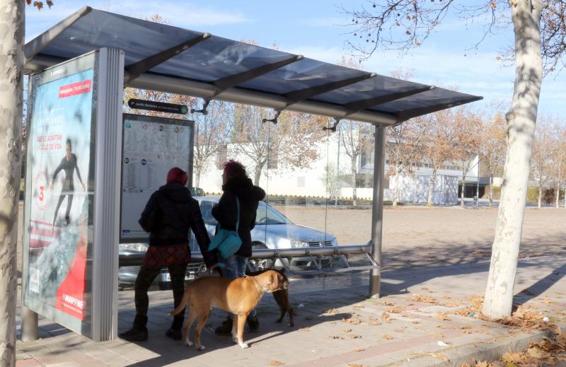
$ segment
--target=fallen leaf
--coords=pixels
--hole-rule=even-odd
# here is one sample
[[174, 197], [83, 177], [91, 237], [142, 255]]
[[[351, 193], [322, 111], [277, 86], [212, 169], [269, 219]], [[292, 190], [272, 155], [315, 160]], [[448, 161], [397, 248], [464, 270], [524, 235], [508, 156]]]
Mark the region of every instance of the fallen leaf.
[[438, 303], [436, 299], [430, 296], [416, 294], [411, 297], [411, 301], [423, 303], [436, 304]]
[[361, 324], [362, 322], [359, 318], [355, 317], [351, 317], [349, 318], [343, 319], [343, 321], [350, 324], [357, 325]]
[[395, 307], [388, 307], [386, 310], [386, 312], [391, 313], [401, 313], [402, 311], [401, 307], [397, 306], [393, 306]]
[[285, 365], [285, 363], [277, 360], [271, 360], [270, 364], [268, 365], [271, 366], [281, 366]]
[[385, 335], [384, 334], [383, 339], [388, 340], [392, 340], [395, 338], [389, 335]]
[[324, 314], [325, 315], [335, 315], [337, 314], [337, 310], [334, 308], [330, 308], [332, 309], [328, 309]]
[[431, 356], [437, 359], [439, 359], [443, 361], [449, 361], [449, 358], [443, 353], [438, 353], [432, 352], [434, 353], [430, 353]]

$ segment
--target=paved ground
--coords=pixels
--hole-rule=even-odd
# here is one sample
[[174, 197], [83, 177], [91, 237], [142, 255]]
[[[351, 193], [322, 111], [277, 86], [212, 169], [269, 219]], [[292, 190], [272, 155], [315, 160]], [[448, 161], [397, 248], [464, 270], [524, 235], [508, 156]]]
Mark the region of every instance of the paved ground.
[[[203, 343], [208, 348], [203, 352], [197, 352], [181, 343], [168, 340], [163, 335], [170, 322], [167, 312], [171, 309], [171, 297], [169, 291], [151, 293], [150, 340], [144, 343], [134, 344], [120, 340], [106, 343], [94, 343], [43, 320], [41, 322], [41, 341], [18, 344], [18, 366], [166, 366], [306, 366], [373, 366], [396, 365], [424, 366], [457, 361], [464, 355], [473, 356], [492, 347], [495, 342], [512, 344], [530, 334], [521, 330], [479, 320], [473, 307], [469, 308], [483, 292], [488, 266], [486, 261], [434, 267], [426, 266], [396, 269], [384, 272], [383, 297], [379, 299], [366, 299], [367, 279], [364, 275], [293, 280], [291, 298], [298, 313], [295, 328], [273, 322], [277, 314], [276, 306], [268, 294], [259, 307], [261, 332], [246, 335], [251, 342], [251, 349], [242, 350], [228, 339], [215, 336], [211, 330], [220, 320], [221, 314], [216, 311], [203, 336]], [[545, 315], [552, 322], [566, 325], [566, 283], [562, 279], [566, 273], [566, 265], [563, 257], [539, 257], [521, 261], [518, 274], [516, 303], [524, 305], [539, 323]], [[120, 330], [127, 329], [133, 318], [133, 296], [131, 291], [120, 292]]]
[[[463, 209], [456, 207], [443, 208], [405, 207], [391, 208], [387, 206], [384, 212], [383, 238], [384, 266], [389, 267], [424, 265], [434, 266], [439, 265], [465, 263], [489, 259], [494, 235], [497, 212], [496, 208]], [[368, 242], [371, 230], [371, 211], [366, 209], [329, 209], [326, 214], [323, 208], [285, 207], [280, 209], [294, 222], [329, 232], [337, 236], [339, 243], [346, 244], [354, 243], [358, 244]], [[529, 208], [525, 211], [521, 257], [525, 258], [544, 255], [556, 255], [564, 252], [566, 245], [566, 209], [543, 208], [543, 209]]]

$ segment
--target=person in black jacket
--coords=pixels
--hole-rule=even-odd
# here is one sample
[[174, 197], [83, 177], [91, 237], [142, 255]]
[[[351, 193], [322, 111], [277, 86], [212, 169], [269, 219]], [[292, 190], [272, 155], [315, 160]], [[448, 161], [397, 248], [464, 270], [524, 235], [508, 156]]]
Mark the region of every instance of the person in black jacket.
[[[203, 220], [198, 202], [192, 198], [189, 189], [185, 186], [188, 178], [186, 173], [176, 166], [170, 170], [167, 176], [167, 184], [161, 187], [153, 193], [139, 219], [139, 223], [144, 230], [150, 233], [149, 246], [135, 283], [135, 297], [136, 315], [132, 329], [120, 334], [121, 338], [131, 341], [147, 341], [148, 333], [146, 325], [147, 321], [148, 299], [147, 291], [155, 278], [160, 272], [162, 267], [168, 267], [171, 279], [175, 308], [180, 302], [184, 292], [184, 282], [187, 265], [190, 259], [189, 240], [189, 229], [193, 231], [202, 253], [206, 264], [210, 267], [216, 264], [215, 254], [207, 252], [210, 240]], [[171, 338], [180, 341], [184, 313], [175, 317], [172, 325], [165, 335]]]
[[[223, 193], [217, 205], [213, 207], [212, 214], [222, 228], [229, 230], [237, 230], [242, 241], [240, 249], [231, 257], [219, 260], [224, 277], [231, 279], [245, 275], [247, 263], [252, 254], [252, 247], [251, 230], [255, 227], [257, 210], [259, 202], [265, 198], [265, 191], [259, 187], [254, 185], [248, 177], [244, 166], [238, 162], [231, 160], [224, 164], [223, 176]], [[232, 319], [230, 315], [215, 332], [220, 335], [230, 335], [232, 327]], [[259, 326], [255, 312], [252, 312], [248, 318], [248, 325], [251, 331], [257, 330]], [[237, 206], [236, 197], [239, 201], [239, 228], [236, 228], [237, 216]]]

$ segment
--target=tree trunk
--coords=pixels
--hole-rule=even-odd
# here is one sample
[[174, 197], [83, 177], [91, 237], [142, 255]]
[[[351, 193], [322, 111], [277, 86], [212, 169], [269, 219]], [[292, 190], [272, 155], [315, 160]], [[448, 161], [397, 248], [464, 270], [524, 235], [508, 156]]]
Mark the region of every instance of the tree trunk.
[[463, 209], [464, 208], [464, 204], [465, 190], [465, 181], [466, 177], [467, 176], [463, 175], [462, 180], [462, 185], [460, 201], [460, 205]]
[[538, 191], [538, 208], [540, 209], [542, 206], [542, 184], [539, 180]]
[[493, 175], [490, 175], [489, 188], [489, 206], [492, 207], [493, 205]]
[[263, 169], [264, 163], [262, 162], [256, 162], [255, 168], [254, 181], [254, 185], [259, 186], [260, 182], [261, 174]]
[[202, 171], [202, 167], [195, 166], [195, 180], [194, 187], [200, 187], [200, 180]]
[[427, 198], [427, 206], [429, 206], [429, 207], [433, 205], [433, 194], [434, 188], [436, 181], [436, 176], [437, 174], [436, 169], [433, 169], [433, 171], [431, 177], [429, 181], [428, 193]]
[[540, 34], [541, 0], [513, 1], [511, 6], [515, 35], [516, 75], [511, 109], [506, 116], [508, 136], [507, 156], [504, 168], [504, 180], [499, 207], [489, 273], [482, 310], [483, 314], [491, 319], [499, 319], [510, 315], [512, 310], [513, 293], [518, 259], [526, 199], [533, 138], [535, 129], [539, 97], [542, 80], [542, 68]]
[[352, 194], [353, 206], [357, 206], [357, 176], [356, 163], [356, 159], [352, 159]]
[[397, 185], [395, 185], [395, 187], [393, 191], [393, 197], [392, 206], [395, 207], [398, 205], [399, 199], [399, 187], [398, 182], [399, 184], [399, 179], [398, 170], [396, 166], [395, 171], [395, 176], [397, 179]]
[[0, 132], [0, 198], [0, 296], [0, 353], [0, 366], [15, 366], [16, 330], [16, 303], [17, 265], [16, 261], [17, 251], [17, 217], [20, 175], [20, 168], [21, 147], [20, 136], [22, 121], [22, 78], [24, 27], [24, 1], [18, 0], [0, 0], [0, 77]]
[[562, 166], [561, 162], [559, 162], [557, 178], [555, 194], [555, 207], [558, 208], [560, 207], [560, 189], [561, 183], [560, 179], [562, 176]]

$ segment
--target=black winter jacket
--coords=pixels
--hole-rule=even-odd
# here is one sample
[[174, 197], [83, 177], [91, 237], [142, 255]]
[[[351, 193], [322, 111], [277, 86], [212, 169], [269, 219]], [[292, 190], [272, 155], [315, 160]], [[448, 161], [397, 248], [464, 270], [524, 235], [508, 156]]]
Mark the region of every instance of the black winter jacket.
[[188, 188], [178, 183], [170, 183], [161, 187], [157, 191], [153, 193], [139, 219], [139, 223], [144, 230], [150, 233], [150, 237], [149, 246], [156, 246], [181, 244], [189, 242], [189, 230], [192, 229], [194, 233], [202, 253], [205, 261], [208, 266], [215, 264], [216, 260], [214, 255], [208, 252], [208, 246], [210, 242], [209, 236], [204, 224], [198, 202], [192, 198]]
[[245, 257], [251, 257], [252, 253], [252, 249], [251, 230], [255, 227], [256, 219], [256, 212], [258, 207], [258, 203], [265, 198], [265, 191], [258, 186], [254, 186], [249, 178], [243, 179], [235, 178], [229, 180], [227, 184], [223, 185], [223, 194], [220, 199], [218, 204], [213, 207], [212, 212], [213, 217], [217, 220], [221, 227], [230, 230], [236, 230], [236, 201], [235, 197], [239, 197], [240, 207], [240, 220], [238, 232], [242, 241], [242, 245], [236, 254]]

